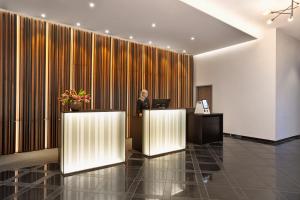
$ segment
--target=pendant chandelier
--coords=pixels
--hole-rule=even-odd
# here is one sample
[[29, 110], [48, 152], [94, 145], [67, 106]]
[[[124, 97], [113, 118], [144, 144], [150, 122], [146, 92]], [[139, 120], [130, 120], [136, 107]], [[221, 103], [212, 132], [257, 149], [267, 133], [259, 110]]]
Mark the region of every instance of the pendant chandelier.
[[296, 10], [299, 6], [299, 2], [297, 2], [293, 0], [292, 1], [290, 6], [284, 9], [280, 10], [272, 11], [268, 11], [263, 14], [265, 15], [269, 15], [273, 17], [266, 21], [267, 24], [272, 24], [276, 19], [282, 15], [289, 15], [288, 22], [292, 22], [294, 19], [294, 14], [295, 8]]

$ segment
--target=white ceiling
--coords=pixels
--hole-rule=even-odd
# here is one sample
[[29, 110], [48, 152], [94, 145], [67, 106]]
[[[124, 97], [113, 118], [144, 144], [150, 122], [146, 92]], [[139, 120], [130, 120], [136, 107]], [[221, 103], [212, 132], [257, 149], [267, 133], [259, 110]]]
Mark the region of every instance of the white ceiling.
[[[151, 40], [154, 46], [165, 48], [169, 45], [171, 49], [180, 52], [184, 49], [191, 54], [197, 54], [229, 46], [254, 39], [253, 37], [195, 8], [177, 0], [91, 0], [96, 4], [92, 10], [89, 6], [89, 1], [81, 0], [0, 0], [0, 8], [35, 17], [40, 17], [41, 13], [47, 14], [47, 19], [53, 21], [64, 24], [73, 25], [77, 22], [81, 22], [81, 28], [104, 33], [104, 29], [109, 29], [112, 35], [127, 39], [131, 34], [136, 42], [147, 43]], [[242, 4], [240, 2], [249, 2], [238, 0], [226, 0], [231, 4]], [[151, 27], [152, 22], [157, 24], [156, 28]], [[218, 1], [226, 5], [225, 0], [220, 0]], [[196, 38], [194, 41], [189, 40], [192, 36]]]
[[[274, 10], [285, 9], [291, 4], [291, 0], [208, 0], [180, 0], [183, 2], [207, 13], [237, 28], [257, 37], [259, 37], [263, 35], [264, 30], [275, 28], [280, 28], [288, 34], [300, 40], [300, 7], [295, 10], [294, 21], [290, 23], [287, 21], [288, 17], [287, 15], [279, 17], [272, 25], [267, 25], [266, 22], [271, 16], [264, 16], [263, 13], [267, 10]], [[300, 2], [300, 0], [295, 1]]]

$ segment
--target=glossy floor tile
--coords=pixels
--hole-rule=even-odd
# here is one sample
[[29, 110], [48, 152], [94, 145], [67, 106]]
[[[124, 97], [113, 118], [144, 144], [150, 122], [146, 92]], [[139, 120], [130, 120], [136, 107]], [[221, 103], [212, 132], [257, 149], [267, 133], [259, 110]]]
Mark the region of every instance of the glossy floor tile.
[[219, 142], [203, 145], [188, 144], [186, 150], [152, 158], [148, 158], [137, 152], [130, 152], [127, 163], [107, 168], [90, 171], [69, 176], [61, 176], [58, 163], [46, 163], [42, 165], [25, 167], [15, 170], [0, 170], [0, 199], [29, 200], [49, 199], [54, 200], [138, 200], [146, 199], [151, 200], [190, 200], [194, 199], [211, 200], [300, 200], [300, 140], [295, 140], [276, 146], [262, 144], [225, 137], [223, 142]]

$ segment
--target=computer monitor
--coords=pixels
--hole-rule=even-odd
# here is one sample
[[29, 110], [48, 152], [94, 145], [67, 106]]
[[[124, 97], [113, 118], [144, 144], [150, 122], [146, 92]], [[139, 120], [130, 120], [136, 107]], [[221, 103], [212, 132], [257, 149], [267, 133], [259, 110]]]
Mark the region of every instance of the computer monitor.
[[152, 102], [152, 109], [159, 109], [157, 108], [162, 109], [166, 109], [168, 108], [170, 103], [170, 99], [153, 99]]
[[208, 103], [207, 100], [202, 100], [203, 108], [204, 109], [209, 109]]

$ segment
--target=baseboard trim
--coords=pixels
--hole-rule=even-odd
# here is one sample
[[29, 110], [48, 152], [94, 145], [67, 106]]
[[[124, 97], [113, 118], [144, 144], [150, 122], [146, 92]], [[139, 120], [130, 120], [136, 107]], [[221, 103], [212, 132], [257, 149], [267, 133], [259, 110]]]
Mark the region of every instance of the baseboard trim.
[[283, 139], [275, 141], [264, 139], [257, 138], [253, 137], [244, 136], [235, 134], [228, 133], [224, 133], [222, 134], [226, 137], [231, 137], [237, 139], [246, 140], [259, 143], [267, 144], [276, 146], [277, 145], [285, 143], [296, 139], [300, 139], [300, 135], [298, 135]]

